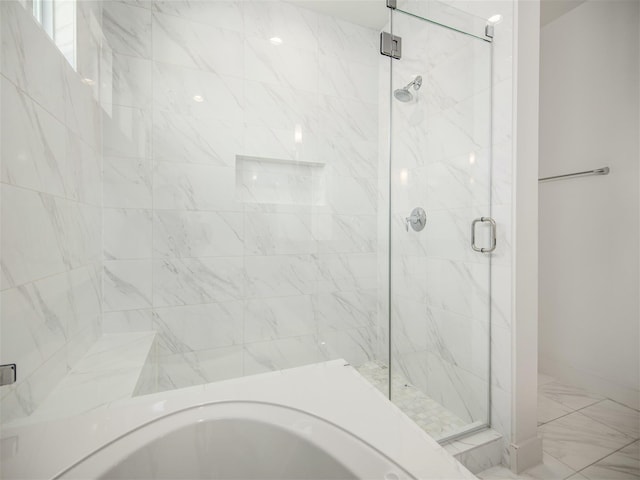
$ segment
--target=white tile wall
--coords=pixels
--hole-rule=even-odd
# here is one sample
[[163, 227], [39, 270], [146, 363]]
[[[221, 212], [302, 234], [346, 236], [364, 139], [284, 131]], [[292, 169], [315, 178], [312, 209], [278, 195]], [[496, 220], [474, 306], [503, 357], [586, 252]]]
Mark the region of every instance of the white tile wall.
[[[105, 207], [105, 327], [111, 331], [145, 329], [149, 324], [160, 333], [160, 383], [163, 389], [338, 357], [357, 362], [373, 358], [377, 331], [376, 293], [377, 135], [377, 32], [281, 2], [170, 2], [106, 4], [105, 9], [105, 35], [113, 56], [112, 116], [105, 117]], [[320, 43], [331, 34], [344, 38], [345, 58], [324, 50]], [[282, 45], [271, 44], [271, 37], [280, 37]]]
[[[0, 388], [0, 409], [2, 423], [31, 414], [98, 337], [102, 315], [102, 154], [99, 105], [95, 102], [92, 88], [80, 82], [85, 71], [75, 72], [31, 15], [19, 2], [7, 1], [0, 4], [2, 55], [0, 70], [0, 95], [2, 104], [1, 199], [1, 237], [0, 260], [2, 267], [0, 330], [0, 363], [17, 363], [18, 383]], [[94, 7], [86, 1], [78, 4], [78, 29], [83, 31]], [[95, 45], [88, 40], [77, 53], [80, 59]]]

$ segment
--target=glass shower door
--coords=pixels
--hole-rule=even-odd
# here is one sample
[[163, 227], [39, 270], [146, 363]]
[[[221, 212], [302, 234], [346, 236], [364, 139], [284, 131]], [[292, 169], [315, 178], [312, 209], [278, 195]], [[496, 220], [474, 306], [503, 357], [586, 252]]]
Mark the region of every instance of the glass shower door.
[[491, 249], [495, 231], [491, 215], [491, 43], [485, 39], [431, 22], [412, 14], [394, 9], [392, 34], [402, 38], [401, 58], [391, 60], [391, 125], [390, 328], [390, 398], [434, 438], [448, 438], [489, 423], [490, 347], [490, 279]]

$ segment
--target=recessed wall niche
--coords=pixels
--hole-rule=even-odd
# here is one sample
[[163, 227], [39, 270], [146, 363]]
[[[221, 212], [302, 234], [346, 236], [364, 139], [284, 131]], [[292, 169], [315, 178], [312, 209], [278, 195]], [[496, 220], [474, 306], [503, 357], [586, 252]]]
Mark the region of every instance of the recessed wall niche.
[[236, 200], [246, 203], [322, 206], [326, 203], [325, 186], [325, 164], [321, 163], [249, 156], [236, 155]]

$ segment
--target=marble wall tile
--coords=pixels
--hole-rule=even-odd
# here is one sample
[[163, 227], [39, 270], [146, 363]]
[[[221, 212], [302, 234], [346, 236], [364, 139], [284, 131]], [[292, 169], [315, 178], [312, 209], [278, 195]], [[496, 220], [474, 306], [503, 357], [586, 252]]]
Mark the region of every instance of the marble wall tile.
[[241, 347], [233, 346], [199, 351], [182, 354], [167, 355], [159, 358], [159, 390], [166, 390], [213, 382], [243, 376], [243, 351]]
[[319, 104], [317, 94], [285, 86], [254, 81], [250, 78], [244, 82], [245, 98], [245, 122], [250, 125], [268, 127], [279, 129], [287, 129], [292, 133], [297, 126], [302, 133], [304, 139], [306, 133], [318, 131]]
[[123, 106], [113, 106], [110, 114], [103, 112], [104, 155], [108, 156], [142, 158], [151, 158], [151, 138], [152, 122], [150, 112], [136, 108]]
[[[97, 87], [97, 71], [86, 74], [77, 72], [69, 65], [65, 63], [64, 68], [63, 84], [64, 89], [63, 96], [65, 100], [64, 105], [64, 117], [67, 127], [93, 148], [97, 150], [101, 149], [102, 143], [102, 111], [98, 104], [98, 98]], [[85, 83], [85, 77], [95, 82], [93, 86]]]
[[151, 307], [152, 298], [152, 264], [150, 260], [113, 260], [104, 262], [103, 290], [104, 298], [104, 311], [132, 310]]
[[155, 61], [178, 65], [216, 73], [241, 77], [243, 73], [243, 42], [242, 35], [235, 31], [216, 27], [197, 22], [186, 20], [176, 16], [153, 13], [153, 57]]
[[243, 217], [237, 213], [181, 211], [166, 211], [156, 210], [153, 221], [154, 256], [159, 257], [225, 257], [242, 255], [243, 249]]
[[95, 324], [90, 324], [70, 338], [65, 348], [66, 354], [66, 360], [67, 370], [69, 371], [76, 366], [79, 361], [84, 357], [102, 334], [100, 326]]
[[426, 264], [429, 273], [427, 277], [427, 303], [438, 308], [469, 317], [487, 318], [489, 306], [489, 269], [487, 265], [472, 263], [461, 263], [449, 260], [442, 260], [428, 257]]
[[310, 10], [280, 2], [247, 1], [244, 8], [245, 20], [244, 32], [246, 37], [267, 40], [275, 36], [282, 40], [282, 45], [294, 45], [298, 48], [316, 52], [318, 47], [318, 15]]
[[428, 354], [427, 365], [427, 387], [426, 392], [429, 396], [465, 421], [470, 423], [476, 421], [486, 421], [488, 406], [488, 384], [486, 378], [480, 378], [465, 370], [444, 360], [438, 355]]
[[243, 31], [244, 18], [243, 18], [244, 2], [221, 0], [214, 2], [195, 2], [188, 0], [157, 0], [148, 3], [154, 11], [168, 15], [173, 15], [180, 18], [202, 23], [239, 32]]
[[344, 254], [318, 254], [318, 261], [319, 274], [318, 283], [318, 292], [354, 291], [355, 290], [376, 288], [377, 272], [376, 266], [377, 255], [374, 253], [350, 253]]
[[428, 376], [428, 353], [424, 351], [410, 352], [401, 354], [393, 348], [392, 355], [393, 360], [391, 365], [392, 375], [392, 379], [397, 375], [407, 379], [411, 386], [418, 388], [424, 392], [428, 392], [428, 386], [427, 382]]
[[377, 117], [378, 113], [378, 109], [376, 105], [358, 101], [324, 95], [320, 96], [320, 126], [324, 135], [329, 138], [333, 137], [342, 138], [346, 138], [352, 141], [357, 140], [371, 141], [376, 138], [378, 125]]
[[246, 77], [269, 84], [289, 87], [309, 92], [318, 92], [318, 68], [317, 52], [298, 47], [296, 43], [284, 43], [280, 45], [274, 45], [267, 39], [248, 37], [245, 41], [244, 49], [245, 71]]
[[1, 87], [3, 109], [2, 110], [3, 140], [2, 147], [2, 181], [11, 184], [64, 197], [65, 193], [66, 154], [65, 141], [66, 129], [62, 123], [42, 108], [27, 95], [19, 90], [3, 77]]
[[60, 218], [47, 206], [52, 200], [44, 195], [32, 191], [6, 185], [2, 185], [2, 253], [3, 279], [7, 283], [2, 285], [3, 289], [21, 285], [32, 280], [44, 277], [64, 271], [69, 264], [64, 248], [58, 242], [62, 226]]
[[152, 31], [151, 10], [120, 2], [106, 2], [102, 9], [103, 30], [108, 46], [116, 53], [143, 58], [151, 58], [151, 37]]
[[314, 229], [316, 238], [319, 242], [318, 248], [320, 253], [352, 253], [375, 252], [377, 243], [377, 219], [375, 215], [334, 215], [321, 213], [317, 215]]
[[172, 354], [206, 350], [214, 348], [242, 344], [242, 327], [243, 305], [242, 301], [233, 301], [213, 304], [188, 305], [164, 308], [157, 308], [153, 310], [153, 329], [159, 333], [159, 345], [161, 349]]
[[1, 400], [0, 405], [0, 417], [3, 423], [8, 423], [12, 421], [32, 414], [43, 401], [68, 372], [66, 351], [63, 347], [45, 362], [30, 376], [14, 386]]
[[230, 211], [239, 211], [243, 208], [235, 199], [235, 170], [230, 168], [196, 164], [165, 162], [156, 163], [154, 171], [153, 184], [153, 196], [154, 208], [159, 209], [190, 210]]
[[[130, 219], [146, 215], [136, 227], [147, 230], [146, 211], [152, 209], [153, 227], [152, 305], [155, 327], [163, 332], [164, 365], [159, 366], [160, 388], [172, 388], [220, 378], [215, 351], [219, 351], [231, 376], [281, 368], [334, 357], [348, 357], [358, 362], [373, 358], [378, 331], [375, 327], [377, 223], [377, 112], [374, 81], [358, 89], [355, 79], [375, 76], [371, 66], [377, 65], [378, 33], [283, 2], [196, 2], [160, 0], [148, 5], [136, 1], [114, 8], [136, 14], [122, 25], [121, 39], [130, 34], [135, 51], [124, 52], [116, 41], [114, 63], [127, 81], [114, 86], [112, 103], [134, 108], [116, 108], [105, 128], [105, 205], [114, 208], [105, 215], [105, 223], [125, 225], [120, 232], [104, 236], [107, 258], [124, 259], [146, 254], [146, 233], [135, 236], [141, 242], [119, 241]], [[109, 312], [104, 319], [112, 328], [135, 329], [147, 326], [149, 308], [133, 301], [124, 312]], [[242, 301], [242, 311], [226, 312], [222, 325], [211, 325], [212, 309]], [[328, 49], [319, 58], [319, 36], [343, 38], [341, 53]], [[147, 46], [152, 36], [152, 103], [141, 86], [147, 84]], [[244, 345], [240, 351], [209, 350], [211, 345]], [[316, 335], [320, 318], [328, 340], [322, 347]], [[211, 352], [214, 375], [206, 373], [207, 352]], [[358, 66], [340, 56], [356, 57], [366, 51]], [[216, 44], [230, 45], [224, 54], [209, 48]], [[149, 163], [139, 159], [152, 157], [153, 175], [148, 176]], [[259, 159], [291, 160], [291, 163], [264, 162]], [[275, 36], [282, 38], [281, 46], [268, 41]], [[145, 33], [150, 20], [154, 34]], [[134, 22], [139, 22], [139, 28], [127, 31]]]
[[[359, 62], [372, 65], [377, 65], [379, 60], [379, 32], [374, 30], [362, 27], [328, 15], [318, 15], [318, 48], [320, 53], [325, 55], [337, 57], [341, 58], [348, 62]], [[345, 45], [349, 45], [349, 48], [344, 48]]]
[[151, 160], [145, 159], [125, 158], [104, 156], [103, 185], [103, 203], [104, 207], [150, 209], [152, 206], [152, 173]]
[[329, 331], [319, 334], [320, 344], [325, 352], [325, 356], [331, 360], [341, 358], [353, 366], [358, 366], [364, 363], [375, 359], [376, 346], [375, 345], [377, 340], [375, 331], [370, 328], [359, 328], [355, 329], [345, 329]]
[[315, 258], [311, 255], [276, 255], [272, 256], [245, 256], [244, 265], [248, 297], [263, 297], [284, 296], [314, 293], [317, 276], [317, 266]]
[[144, 309], [140, 310], [132, 310], [108, 312], [104, 313], [102, 324], [102, 333], [118, 333], [135, 332], [152, 331], [153, 327], [152, 323], [153, 319], [151, 309]]
[[377, 180], [335, 176], [328, 180], [330, 190], [328, 194], [331, 207], [335, 213], [343, 215], [374, 215], [377, 208]]
[[244, 314], [244, 342], [249, 343], [312, 334], [316, 331], [315, 308], [312, 295], [295, 295], [295, 296], [255, 299], [245, 301]]
[[440, 310], [436, 308], [427, 307], [426, 313], [427, 333], [427, 349], [446, 361], [470, 372], [476, 376], [488, 381], [489, 377], [489, 317], [487, 313], [484, 318], [479, 314], [474, 317], [467, 317]]
[[[320, 146], [322, 140], [321, 136], [298, 127], [286, 128], [275, 128], [247, 125], [244, 130], [243, 156], [250, 157], [268, 158], [292, 161], [323, 163]], [[282, 191], [283, 196], [286, 196], [286, 191]]]
[[[86, 265], [68, 272], [69, 277], [70, 291], [67, 296], [71, 306], [71, 314], [68, 318], [66, 325], [66, 329], [67, 339], [80, 335], [82, 331], [88, 336], [98, 333], [101, 321], [103, 304], [102, 291], [102, 271], [100, 262]], [[74, 342], [68, 342], [67, 348], [71, 348], [69, 344]], [[91, 341], [95, 340], [94, 336]]]
[[314, 299], [315, 313], [319, 332], [324, 332], [369, 327], [373, 326], [375, 320], [376, 308], [376, 290], [370, 290], [342, 291], [315, 294]]
[[244, 243], [244, 251], [246, 255], [308, 254], [315, 253], [317, 249], [317, 244], [313, 235], [311, 215], [284, 213], [245, 212], [244, 216], [246, 229]]
[[[31, 14], [17, 1], [2, 2], [2, 70], [3, 74], [24, 92], [62, 122], [64, 118], [63, 68], [66, 61], [58, 52]], [[28, 60], [27, 52], [45, 52], [37, 62]]]
[[[2, 363], [19, 363], [19, 383], [3, 390], [0, 408], [3, 422], [31, 414], [96, 338], [100, 327], [102, 312], [101, 272], [102, 228], [102, 177], [101, 140], [99, 107], [94, 98], [92, 89], [81, 82], [81, 78], [23, 5], [18, 2], [2, 2], [0, 15], [2, 47], [0, 94], [4, 118], [0, 134], [3, 138], [2, 201], [2, 250], [0, 254], [2, 269]], [[78, 29], [82, 30], [89, 19], [81, 7], [78, 12]]]
[[104, 258], [110, 260], [138, 259], [151, 258], [152, 254], [152, 215], [150, 210], [104, 208], [103, 213], [104, 232], [103, 236], [104, 248]]
[[64, 183], [67, 198], [98, 207], [102, 206], [102, 176], [103, 168], [102, 155], [100, 149], [85, 142], [68, 128], [66, 138], [66, 158]]
[[37, 283], [2, 291], [2, 360], [20, 365], [20, 375], [26, 378], [36, 370], [52, 355], [64, 346], [66, 339], [66, 324], [70, 311], [70, 306], [65, 297], [69, 288], [67, 275], [63, 273]]
[[208, 118], [200, 118], [168, 111], [153, 111], [153, 145], [154, 159], [158, 161], [192, 163], [198, 163], [231, 167], [235, 165], [235, 155], [242, 150], [242, 129], [238, 124], [226, 119]]
[[400, 299], [392, 298], [391, 322], [392, 344], [394, 352], [401, 354], [412, 352], [425, 351], [427, 346], [427, 326], [424, 320], [426, 309], [426, 305], [418, 301], [411, 299]]
[[318, 154], [321, 159], [326, 162], [332, 173], [339, 176], [362, 178], [369, 178], [378, 179], [378, 152], [377, 154], [378, 144], [374, 141], [349, 139], [341, 137], [335, 137], [323, 135]]
[[153, 303], [155, 307], [184, 305], [231, 301], [243, 298], [244, 290], [244, 275], [242, 267], [242, 257], [214, 258], [197, 258], [154, 260], [153, 289]]
[[322, 349], [318, 338], [314, 335], [305, 335], [303, 336], [287, 338], [270, 341], [246, 344], [243, 351], [244, 375], [249, 375], [310, 364], [325, 360], [326, 356]]
[[372, 80], [377, 78], [378, 68], [376, 64], [368, 64], [344, 60], [338, 57], [322, 54], [319, 58], [319, 92], [324, 95], [334, 96], [340, 98], [365, 102], [375, 105], [378, 100], [378, 82]]
[[126, 55], [114, 54], [112, 58], [112, 78], [111, 80], [112, 90], [111, 94], [112, 102], [115, 105], [148, 109], [152, 107], [153, 98], [152, 81], [152, 63], [150, 60], [133, 57]]
[[[165, 111], [173, 113], [184, 114], [200, 119], [205, 118], [214, 118], [227, 121], [232, 125], [238, 125], [242, 123], [243, 91], [242, 83], [235, 77], [173, 65], [158, 62], [154, 62], [153, 85], [154, 111]], [[194, 97], [202, 100], [197, 101]]]

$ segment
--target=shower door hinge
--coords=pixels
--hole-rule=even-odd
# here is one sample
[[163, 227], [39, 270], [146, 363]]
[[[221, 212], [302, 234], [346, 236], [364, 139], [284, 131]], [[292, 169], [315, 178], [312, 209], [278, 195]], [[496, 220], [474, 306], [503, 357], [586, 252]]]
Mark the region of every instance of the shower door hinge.
[[387, 2], [386, 3], [388, 8], [395, 9], [397, 8], [397, 0], [387, 0]]
[[485, 27], [485, 36], [489, 38], [493, 38], [494, 36], [494, 25], [490, 23], [487, 23]]
[[393, 35], [387, 32], [381, 32], [380, 37], [380, 54], [391, 57], [395, 59], [401, 59], [402, 41], [401, 37]]

